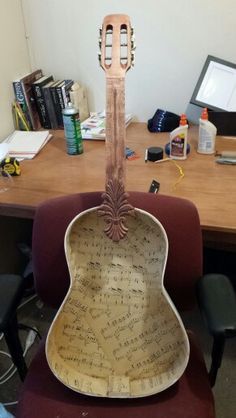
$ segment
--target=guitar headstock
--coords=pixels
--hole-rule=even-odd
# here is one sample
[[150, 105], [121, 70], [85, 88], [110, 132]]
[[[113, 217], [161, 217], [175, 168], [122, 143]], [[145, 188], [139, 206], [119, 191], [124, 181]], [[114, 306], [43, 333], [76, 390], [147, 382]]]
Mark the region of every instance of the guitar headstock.
[[108, 76], [122, 77], [134, 64], [134, 52], [135, 48], [133, 28], [131, 28], [130, 20], [127, 15], [119, 14], [109, 15], [104, 18], [103, 24], [100, 30], [99, 45], [100, 48], [99, 59], [100, 64]]

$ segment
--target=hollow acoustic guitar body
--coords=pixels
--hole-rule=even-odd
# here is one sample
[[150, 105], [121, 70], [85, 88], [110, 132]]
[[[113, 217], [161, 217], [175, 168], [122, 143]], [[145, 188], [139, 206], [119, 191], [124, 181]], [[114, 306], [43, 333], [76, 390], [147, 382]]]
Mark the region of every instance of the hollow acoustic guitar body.
[[[123, 55], [123, 48], [128, 52], [132, 49], [131, 28], [128, 16], [122, 15], [111, 15], [104, 19], [102, 31], [102, 67], [107, 72], [106, 141], [107, 160], [106, 175], [106, 191], [103, 196], [103, 204], [79, 214], [68, 227], [65, 238], [65, 250], [71, 281], [70, 287], [65, 299], [48, 333], [46, 352], [48, 363], [55, 376], [64, 384], [74, 390], [89, 395], [108, 397], [142, 397], [162, 391], [177, 381], [182, 374], [187, 364], [189, 356], [189, 343], [183, 324], [163, 285], [163, 280], [168, 250], [168, 243], [165, 231], [158, 220], [146, 212], [131, 207], [124, 189], [125, 100], [124, 87], [124, 74], [131, 65], [130, 53]], [[111, 54], [105, 50], [112, 48]]]
[[71, 279], [71, 283], [67, 296], [54, 321], [49, 332], [47, 342], [47, 357], [50, 368], [58, 379], [67, 386], [76, 391], [91, 395], [109, 397], [138, 397], [150, 395], [162, 391], [178, 380], [186, 366], [189, 354], [188, 338], [180, 318], [163, 285], [163, 281], [168, 249], [168, 241], [162, 225], [151, 215], [139, 209], [135, 209], [135, 216], [129, 217], [127, 224], [129, 232], [119, 243], [111, 241], [104, 233], [104, 221], [97, 213], [97, 207], [82, 213], [75, 218], [68, 227], [65, 238], [65, 250]]

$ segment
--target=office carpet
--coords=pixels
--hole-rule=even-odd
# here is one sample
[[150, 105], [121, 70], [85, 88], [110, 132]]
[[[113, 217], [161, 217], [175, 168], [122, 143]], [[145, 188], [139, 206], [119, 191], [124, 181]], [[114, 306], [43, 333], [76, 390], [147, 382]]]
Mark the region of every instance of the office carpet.
[[[234, 418], [236, 415], [236, 398], [235, 394], [236, 384], [236, 338], [227, 341], [225, 349], [225, 353], [222, 365], [219, 371], [217, 381], [213, 390], [215, 398], [217, 418]], [[18, 314], [19, 322], [28, 325], [37, 327], [41, 334], [44, 334], [47, 330], [56, 311], [46, 307], [36, 298], [34, 298], [18, 310]], [[196, 333], [203, 349], [207, 365], [209, 365], [211, 348], [211, 339], [208, 335], [201, 317], [197, 309], [194, 312], [183, 315], [183, 321], [187, 327], [193, 329]], [[17, 400], [20, 389], [22, 384], [16, 373], [8, 382], [0, 386], [0, 402], [11, 402]], [[0, 355], [0, 375], [2, 375], [10, 363], [8, 358], [4, 355]], [[26, 359], [29, 365], [38, 345], [37, 338], [27, 354]], [[27, 335], [27, 331], [20, 331], [23, 346]], [[4, 338], [0, 339], [0, 350], [6, 350]], [[14, 415], [15, 405], [5, 407]]]

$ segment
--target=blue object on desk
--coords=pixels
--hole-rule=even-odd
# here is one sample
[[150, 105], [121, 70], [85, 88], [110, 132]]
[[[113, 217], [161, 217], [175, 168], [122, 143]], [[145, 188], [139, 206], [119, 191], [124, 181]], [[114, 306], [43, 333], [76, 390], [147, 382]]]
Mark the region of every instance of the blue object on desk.
[[169, 132], [179, 126], [180, 118], [180, 116], [171, 112], [160, 109], [157, 109], [157, 110], [152, 118], [148, 120], [148, 124], [147, 124], [149, 132]]

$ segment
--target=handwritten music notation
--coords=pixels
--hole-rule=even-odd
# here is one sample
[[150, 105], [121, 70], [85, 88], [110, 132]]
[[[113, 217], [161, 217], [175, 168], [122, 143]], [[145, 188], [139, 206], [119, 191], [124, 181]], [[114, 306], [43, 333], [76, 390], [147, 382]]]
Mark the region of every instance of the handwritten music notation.
[[163, 279], [168, 247], [166, 236], [161, 226], [151, 216], [136, 209], [134, 218], [128, 220], [129, 234], [118, 244], [113, 242], [103, 233], [104, 225], [103, 220], [97, 216], [96, 210], [91, 210], [74, 220], [66, 234], [66, 253], [71, 279], [71, 286], [67, 296], [50, 329], [47, 341], [47, 359], [54, 374], [66, 385], [80, 392], [99, 396], [122, 397], [137, 397], [159, 392], [177, 380], [185, 368], [189, 350], [187, 336], [181, 321], [163, 286]]

